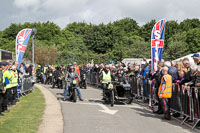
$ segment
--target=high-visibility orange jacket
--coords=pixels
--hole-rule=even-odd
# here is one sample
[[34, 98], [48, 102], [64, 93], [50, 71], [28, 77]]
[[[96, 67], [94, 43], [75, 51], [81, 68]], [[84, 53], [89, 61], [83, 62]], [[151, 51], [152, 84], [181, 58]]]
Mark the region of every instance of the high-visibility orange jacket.
[[[159, 88], [158, 95], [160, 98], [171, 98], [172, 96], [172, 79], [171, 75], [167, 74], [168, 75], [164, 75], [161, 80], [161, 83]], [[166, 84], [165, 88], [162, 90], [163, 80], [165, 80]]]
[[80, 77], [80, 71], [78, 66], [75, 66], [75, 70], [78, 74]]
[[[79, 67], [75, 65], [74, 68], [75, 66], [75, 70], [79, 76], [80, 78], [80, 72]], [[77, 77], [77, 85], [79, 85], [79, 82]]]

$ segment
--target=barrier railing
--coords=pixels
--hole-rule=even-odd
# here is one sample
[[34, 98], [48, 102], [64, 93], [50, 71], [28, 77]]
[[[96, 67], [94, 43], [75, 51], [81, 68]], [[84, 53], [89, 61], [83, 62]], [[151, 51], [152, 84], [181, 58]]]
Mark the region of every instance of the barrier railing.
[[100, 81], [99, 78], [99, 74], [95, 72], [90, 72], [92, 71], [88, 72], [87, 73], [87, 83], [89, 83], [91, 85], [98, 85]]
[[[185, 117], [184, 118], [180, 125], [184, 124], [187, 120], [193, 121], [193, 124], [192, 129], [194, 129], [200, 121], [200, 90], [199, 92], [200, 87], [181, 86], [177, 84], [173, 83], [172, 92], [172, 97], [170, 101], [170, 109], [172, 113], [177, 113]], [[154, 105], [157, 101], [157, 95], [156, 97], [157, 90], [155, 86], [156, 82], [149, 79], [141, 79], [138, 77], [133, 76], [128, 79], [131, 86], [132, 94], [136, 96], [145, 100], [149, 100], [149, 106]], [[87, 82], [92, 85], [96, 85], [100, 84], [98, 74], [94, 72], [88, 72], [87, 75]]]
[[19, 78], [19, 90], [20, 88], [19, 92], [20, 90], [20, 95], [23, 96], [30, 92], [34, 90], [34, 86], [33, 88], [34, 82], [33, 77], [27, 76], [23, 76], [25, 77]]

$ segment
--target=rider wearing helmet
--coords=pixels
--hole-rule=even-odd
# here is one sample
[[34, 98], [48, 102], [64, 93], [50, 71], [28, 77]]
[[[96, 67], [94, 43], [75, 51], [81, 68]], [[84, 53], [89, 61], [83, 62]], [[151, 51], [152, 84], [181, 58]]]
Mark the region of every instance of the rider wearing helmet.
[[[67, 74], [66, 72], [65, 79], [67, 81], [66, 86], [64, 93], [64, 101], [66, 101], [68, 95], [69, 83], [73, 81], [74, 79], [78, 78], [79, 82], [80, 81], [80, 77], [75, 70], [75, 67], [74, 66], [70, 66], [70, 70]], [[83, 101], [79, 86], [77, 85], [76, 89], [79, 97], [80, 101]]]
[[107, 86], [107, 83], [111, 82], [111, 81], [113, 78], [113, 76], [109, 69], [109, 65], [105, 65], [105, 67], [101, 74], [100, 73], [100, 77], [102, 85], [103, 95], [103, 99], [105, 99], [105, 90]]

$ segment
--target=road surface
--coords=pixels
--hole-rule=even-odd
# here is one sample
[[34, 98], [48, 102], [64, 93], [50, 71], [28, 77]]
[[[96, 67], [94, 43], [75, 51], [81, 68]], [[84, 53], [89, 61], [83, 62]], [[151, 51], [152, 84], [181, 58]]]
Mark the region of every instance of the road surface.
[[89, 87], [85, 90], [81, 88], [81, 92], [83, 96], [84, 102], [78, 101], [77, 103], [73, 103], [68, 101], [63, 101], [63, 95], [62, 97], [63, 90], [59, 89], [52, 89], [50, 85], [42, 85], [49, 89], [57, 98], [60, 102], [64, 119], [64, 133], [161, 133], [159, 132], [166, 133], [172, 132], [175, 133], [182, 133], [199, 132], [196, 130], [191, 130], [191, 128], [185, 125], [180, 126], [180, 122], [174, 119], [170, 121], [164, 120], [162, 115], [153, 114], [151, 110], [144, 106], [142, 106], [134, 102], [130, 105], [116, 105], [113, 107], [103, 104], [102, 97], [102, 93], [100, 89]]

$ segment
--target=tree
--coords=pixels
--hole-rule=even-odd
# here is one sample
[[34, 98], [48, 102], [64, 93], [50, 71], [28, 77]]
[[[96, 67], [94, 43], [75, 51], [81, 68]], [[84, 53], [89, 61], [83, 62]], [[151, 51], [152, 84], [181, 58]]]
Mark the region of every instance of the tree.
[[168, 46], [167, 48], [165, 47], [163, 51], [163, 58], [166, 60], [173, 60], [179, 58], [188, 54], [189, 54], [188, 48], [187, 47], [187, 43], [185, 42], [187, 34], [186, 36], [186, 32], [182, 32], [184, 33], [177, 33], [172, 36], [169, 40]]
[[140, 30], [140, 36], [145, 39], [143, 40], [146, 41], [150, 43], [151, 39], [151, 34], [153, 27], [156, 23], [156, 21], [154, 20], [150, 20], [152, 21], [148, 22], [141, 27]]
[[[47, 47], [43, 45], [41, 45], [38, 43], [37, 42], [35, 49], [34, 48], [35, 53], [34, 56], [35, 56], [34, 60], [35, 58], [35, 63], [45, 66], [43, 65], [53, 65], [55, 64], [57, 59], [59, 56], [58, 50], [56, 46], [54, 45], [50, 45], [52, 46]], [[29, 52], [29, 59], [32, 60], [32, 54], [33, 53]]]
[[191, 29], [198, 28], [200, 28], [200, 20], [197, 18], [193, 18], [195, 19], [187, 19], [183, 21], [180, 23], [180, 27], [181, 31], [187, 31]]
[[175, 36], [173, 35], [177, 33], [180, 32], [179, 29], [179, 23], [178, 25], [177, 21], [167, 21], [165, 27], [165, 48], [167, 48], [169, 40], [170, 37]]
[[200, 36], [200, 28], [193, 28], [195, 29], [191, 29], [187, 32], [186, 39], [186, 43], [188, 44], [187, 47], [190, 53], [195, 53], [200, 51], [200, 38], [199, 40]]

